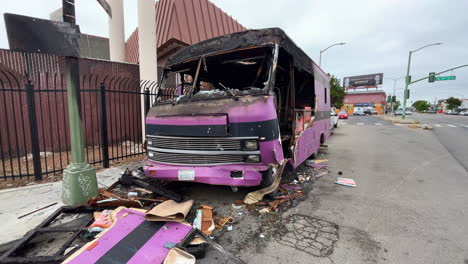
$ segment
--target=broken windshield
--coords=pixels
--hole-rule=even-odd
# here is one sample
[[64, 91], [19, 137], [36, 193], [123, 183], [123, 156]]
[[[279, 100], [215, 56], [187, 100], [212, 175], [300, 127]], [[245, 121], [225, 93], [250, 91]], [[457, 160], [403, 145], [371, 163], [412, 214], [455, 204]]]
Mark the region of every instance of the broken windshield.
[[213, 99], [240, 95], [255, 94], [264, 94], [268, 93], [268, 83], [272, 61], [272, 47], [268, 46], [267, 47], [253, 48], [207, 56], [194, 60], [173, 66], [165, 71], [161, 88], [158, 94], [157, 102], [165, 102]]

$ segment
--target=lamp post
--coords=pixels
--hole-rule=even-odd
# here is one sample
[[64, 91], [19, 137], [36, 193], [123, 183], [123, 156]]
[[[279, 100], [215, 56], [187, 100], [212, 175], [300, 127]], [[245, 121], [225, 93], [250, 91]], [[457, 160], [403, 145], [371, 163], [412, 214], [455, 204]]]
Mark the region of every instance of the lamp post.
[[340, 45], [344, 45], [347, 44], [342, 42], [340, 43], [336, 43], [332, 45], [331, 45], [325, 49], [320, 51], [319, 62], [319, 66], [321, 66], [321, 63], [322, 53], [329, 49], [329, 48]]
[[405, 110], [406, 112], [406, 102], [408, 95], [408, 87], [411, 82], [410, 77], [410, 70], [411, 58], [412, 54], [418, 51], [427, 47], [436, 45], [440, 45], [443, 43], [432, 43], [434, 44], [429, 44], [412, 51], [409, 51], [408, 63], [407, 68], [407, 72], [405, 81], [405, 85], [403, 103], [403, 112], [402, 119], [405, 119], [406, 117]]
[[391, 99], [391, 113], [392, 115], [394, 111], [393, 102], [393, 97], [397, 96], [396, 95], [396, 82], [399, 80], [404, 78], [405, 77], [402, 77], [398, 78], [385, 78], [383, 79], [388, 79], [393, 81], [394, 83], [393, 91], [393, 95]]

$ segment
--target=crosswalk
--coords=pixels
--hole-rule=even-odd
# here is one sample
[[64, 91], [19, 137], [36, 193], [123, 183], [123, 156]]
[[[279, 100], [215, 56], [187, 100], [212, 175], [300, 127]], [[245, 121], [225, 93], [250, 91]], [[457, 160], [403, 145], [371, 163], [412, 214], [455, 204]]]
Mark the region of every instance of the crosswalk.
[[[340, 120], [339, 125], [344, 125], [344, 126], [348, 125], [367, 126], [379, 126], [388, 125], [405, 126], [404, 124], [390, 123], [383, 123], [379, 122], [371, 123], [364, 123], [360, 122], [356, 123], [351, 123], [343, 121], [341, 121]], [[434, 128], [468, 128], [468, 124], [459, 124], [455, 125], [451, 124], [420, 124], [423, 126], [430, 126]]]

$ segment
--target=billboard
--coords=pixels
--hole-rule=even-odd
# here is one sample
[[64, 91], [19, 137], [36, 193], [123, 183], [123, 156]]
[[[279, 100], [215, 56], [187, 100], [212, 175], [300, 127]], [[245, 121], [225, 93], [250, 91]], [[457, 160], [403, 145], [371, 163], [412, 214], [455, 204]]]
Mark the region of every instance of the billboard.
[[382, 85], [383, 81], [383, 73], [379, 73], [375, 74], [372, 74], [355, 76], [345, 77], [343, 80], [343, 86], [348, 89], [348, 88], [369, 87], [374, 87], [378, 85]]

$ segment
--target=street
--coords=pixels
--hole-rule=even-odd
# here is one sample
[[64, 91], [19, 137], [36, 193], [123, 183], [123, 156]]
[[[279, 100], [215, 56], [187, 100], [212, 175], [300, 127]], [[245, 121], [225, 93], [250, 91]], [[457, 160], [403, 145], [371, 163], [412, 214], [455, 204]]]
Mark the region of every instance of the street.
[[[376, 117], [365, 117], [351, 117], [335, 131], [328, 143], [328, 154], [330, 174], [317, 181], [305, 201], [301, 202], [282, 216], [283, 219], [297, 215], [302, 215], [330, 222], [338, 225], [339, 237], [332, 254], [327, 257], [317, 257], [310, 253], [285, 245], [282, 240], [271, 239], [259, 253], [257, 246], [238, 253], [249, 263], [468, 263], [468, 239], [467, 235], [468, 209], [467, 199], [468, 179], [468, 172], [445, 146], [439, 140], [448, 132], [413, 129], [379, 121]], [[357, 189], [333, 184], [337, 177], [354, 178], [357, 183]], [[382, 123], [382, 125], [351, 125], [357, 123], [369, 124]], [[466, 135], [467, 129], [458, 128]]]

